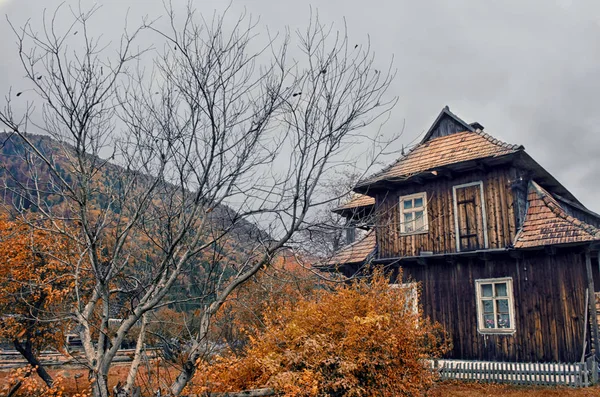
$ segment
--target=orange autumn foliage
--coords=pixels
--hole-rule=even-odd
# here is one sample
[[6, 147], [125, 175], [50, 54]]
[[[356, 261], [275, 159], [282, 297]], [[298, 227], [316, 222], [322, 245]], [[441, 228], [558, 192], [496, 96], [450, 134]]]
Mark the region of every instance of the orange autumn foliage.
[[441, 327], [422, 318], [421, 313], [413, 311], [410, 293], [401, 288], [389, 289], [389, 280], [382, 271], [376, 270], [372, 278], [334, 286], [328, 290], [318, 290], [310, 296], [300, 296], [292, 301], [282, 302], [264, 311], [262, 319], [264, 327], [250, 331], [250, 343], [241, 354], [216, 357], [212, 362], [200, 362], [195, 381], [195, 392], [220, 391], [237, 391], [250, 388], [271, 387], [288, 396], [385, 396], [420, 395], [435, 382], [435, 374], [428, 369], [426, 359], [441, 356], [448, 348], [447, 338]]
[[212, 328], [212, 340], [223, 341], [236, 351], [248, 341], [248, 330], [259, 330], [263, 325], [262, 318], [265, 310], [276, 307], [282, 302], [291, 303], [303, 296], [310, 296], [321, 283], [318, 277], [300, 265], [294, 256], [290, 254], [284, 254], [274, 259], [274, 263], [266, 269], [234, 291], [215, 317]]
[[39, 230], [19, 221], [11, 221], [4, 217], [0, 217], [0, 311], [2, 318], [0, 325], [0, 338], [11, 340], [25, 340], [31, 345], [32, 353], [48, 347], [61, 348], [64, 344], [64, 334], [68, 326], [66, 301], [74, 299], [72, 295], [75, 280], [68, 260], [70, 249], [66, 241], [59, 236]]
[[67, 392], [65, 385], [66, 381], [64, 375], [58, 373], [54, 378], [54, 382], [52, 386], [48, 386], [32, 375], [36, 371], [30, 365], [12, 370], [10, 375], [5, 379], [5, 383], [0, 389], [3, 395], [7, 395], [14, 384], [22, 382], [17, 396], [36, 397], [91, 397], [90, 388], [84, 388], [80, 391], [71, 392]]

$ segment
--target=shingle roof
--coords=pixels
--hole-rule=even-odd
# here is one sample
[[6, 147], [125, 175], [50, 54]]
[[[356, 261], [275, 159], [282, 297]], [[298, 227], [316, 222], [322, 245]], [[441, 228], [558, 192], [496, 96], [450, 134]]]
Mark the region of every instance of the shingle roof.
[[370, 206], [375, 204], [375, 199], [369, 196], [357, 193], [355, 193], [352, 199], [342, 205], [338, 207], [333, 210], [335, 212], [350, 209], [362, 207]]
[[523, 150], [523, 146], [508, 144], [492, 137], [479, 130], [456, 133], [432, 139], [421, 143], [393, 164], [376, 174], [358, 183], [356, 187], [364, 187], [376, 182], [384, 180], [390, 180], [406, 179], [411, 176], [446, 165], [490, 157], [497, 157]]
[[600, 230], [597, 228], [567, 214], [562, 208], [554, 197], [536, 183], [531, 181], [528, 187], [528, 209], [521, 229], [515, 237], [515, 248], [530, 248], [548, 245], [576, 243], [596, 240], [600, 240]]
[[374, 230], [371, 230], [364, 238], [346, 246], [339, 250], [325, 265], [334, 265], [352, 263], [359, 263], [364, 262], [375, 249], [376, 245], [376, 235]]

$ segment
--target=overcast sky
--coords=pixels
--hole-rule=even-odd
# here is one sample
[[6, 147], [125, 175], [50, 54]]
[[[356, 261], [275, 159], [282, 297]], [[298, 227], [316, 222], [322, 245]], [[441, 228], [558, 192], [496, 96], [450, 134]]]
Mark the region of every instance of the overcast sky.
[[[244, 8], [274, 30], [281, 30], [285, 24], [295, 28], [304, 26], [308, 20], [310, 5], [319, 12], [322, 20], [340, 23], [345, 16], [352, 40], [365, 42], [368, 34], [379, 59], [383, 62], [393, 57], [398, 73], [390, 93], [400, 98], [385, 129], [400, 129], [405, 122], [405, 132], [401, 142], [408, 144], [428, 128], [444, 105], [468, 122], [479, 121], [488, 133], [507, 142], [523, 144], [528, 152], [554, 175], [590, 209], [600, 213], [600, 133], [600, 1], [543, 0], [535, 1], [430, 1], [396, 0], [392, 1], [316, 0], [310, 2], [278, 0], [232, 0], [232, 12], [239, 13]], [[162, 13], [161, 0], [113, 0], [96, 2], [103, 5], [94, 23], [109, 33], [120, 32], [128, 7], [130, 21], [138, 21], [144, 13], [154, 18]], [[17, 85], [21, 76], [11, 31], [2, 17], [0, 28], [0, 91], [3, 97], [10, 85]], [[0, 0], [0, 14], [6, 14], [19, 25], [28, 18], [39, 19], [45, 6], [52, 10], [59, 0]], [[221, 10], [229, 3], [225, 1], [194, 1], [199, 9], [210, 14], [215, 8]], [[81, 0], [84, 5], [92, 1]], [[174, 4], [186, 2], [173, 0]]]

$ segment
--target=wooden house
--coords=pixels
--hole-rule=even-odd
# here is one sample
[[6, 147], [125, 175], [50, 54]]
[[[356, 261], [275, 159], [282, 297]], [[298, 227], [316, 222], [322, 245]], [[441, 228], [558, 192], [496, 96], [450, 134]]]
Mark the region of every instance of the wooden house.
[[[334, 211], [347, 218], [349, 231], [357, 227], [370, 230], [366, 235], [344, 247], [327, 265], [349, 275], [356, 274], [366, 262], [383, 265], [396, 274], [403, 268], [403, 282], [420, 282], [419, 303], [425, 315], [442, 324], [453, 338], [453, 349], [449, 356], [458, 359], [501, 361], [576, 362], [599, 351], [595, 292], [600, 291], [600, 263], [598, 259], [600, 244], [600, 216], [587, 209], [558, 181], [526, 153], [523, 146], [505, 143], [485, 133], [479, 123], [466, 123], [446, 107], [441, 112], [420, 143], [387, 168], [359, 182], [355, 187], [356, 197]], [[351, 241], [356, 233], [348, 232]]]

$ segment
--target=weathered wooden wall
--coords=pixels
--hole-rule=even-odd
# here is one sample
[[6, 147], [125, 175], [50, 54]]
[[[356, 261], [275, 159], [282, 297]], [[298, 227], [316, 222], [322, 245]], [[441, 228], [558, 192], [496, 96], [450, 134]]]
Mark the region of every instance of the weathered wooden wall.
[[[473, 257], [458, 259], [456, 263], [449, 263], [443, 260], [429, 260], [426, 265], [413, 265], [403, 264], [404, 279], [421, 282], [422, 292], [420, 300], [425, 316], [441, 323], [452, 336], [454, 345], [450, 357], [462, 359], [543, 362], [553, 361], [574, 362], [581, 360], [585, 317], [585, 292], [587, 285], [584, 259], [581, 253], [560, 250], [556, 255], [547, 255], [542, 251], [537, 251], [522, 259], [516, 259], [504, 254], [502, 259], [487, 261]], [[484, 335], [477, 331], [477, 319], [475, 279], [513, 277], [513, 283], [516, 333], [510, 335]]]
[[[510, 186], [510, 167], [501, 167], [487, 171], [476, 171], [454, 178], [439, 177], [421, 185], [417, 184], [405, 185], [398, 189], [376, 195], [376, 220], [378, 249], [379, 258], [388, 258], [420, 255], [420, 251], [431, 251], [435, 253], [445, 253], [456, 252], [455, 227], [453, 203], [453, 186], [482, 180], [483, 184], [484, 197], [487, 219], [487, 231], [489, 243], [489, 248], [504, 248], [512, 243], [516, 232], [515, 217], [513, 201], [514, 194]], [[427, 233], [407, 235], [400, 235], [399, 197], [413, 193], [427, 192], [428, 203], [427, 208], [429, 228]]]

